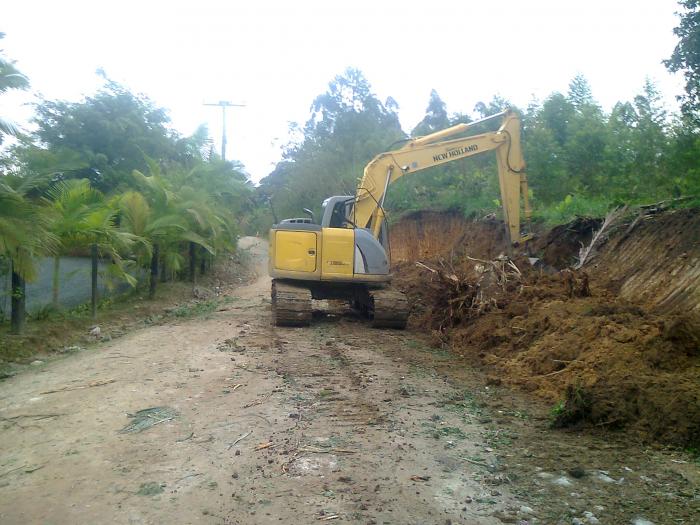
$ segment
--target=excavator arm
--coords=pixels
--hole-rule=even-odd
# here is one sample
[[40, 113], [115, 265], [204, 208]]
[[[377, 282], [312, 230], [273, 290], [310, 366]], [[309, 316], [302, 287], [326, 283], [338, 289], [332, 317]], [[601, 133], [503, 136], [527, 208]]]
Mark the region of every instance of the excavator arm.
[[[357, 227], [370, 229], [375, 238], [379, 237], [384, 218], [384, 202], [388, 186], [404, 175], [454, 161], [492, 151], [496, 151], [502, 205], [509, 243], [518, 243], [527, 239], [521, 235], [520, 220], [520, 202], [522, 197], [525, 220], [529, 222], [530, 214], [525, 168], [520, 139], [520, 120], [513, 110], [503, 112], [470, 124], [462, 124], [422, 137], [413, 139], [397, 150], [379, 154], [365, 167], [364, 174], [358, 187], [352, 212], [353, 220]], [[460, 138], [449, 138], [466, 133], [477, 124], [499, 118], [503, 119], [497, 131], [478, 134]]]

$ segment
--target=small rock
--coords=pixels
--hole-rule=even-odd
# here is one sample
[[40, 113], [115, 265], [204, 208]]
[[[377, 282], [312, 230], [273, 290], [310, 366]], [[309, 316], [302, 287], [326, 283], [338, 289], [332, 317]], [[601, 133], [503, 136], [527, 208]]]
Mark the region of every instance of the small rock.
[[101, 331], [100, 326], [95, 326], [91, 328], [88, 333], [92, 336], [95, 337], [99, 337], [101, 333]]
[[654, 525], [654, 523], [644, 518], [640, 517], [631, 520], [631, 524], [634, 525]]
[[522, 505], [524, 506], [520, 506], [519, 511], [524, 514], [533, 514], [534, 512], [532, 508]]
[[583, 514], [586, 519], [586, 523], [593, 525], [598, 525], [600, 522], [597, 518], [593, 513], [589, 511], [585, 511]]
[[599, 473], [596, 477], [596, 479], [604, 483], [614, 483], [615, 481], [614, 479], [607, 475], [603, 473]]
[[44, 362], [40, 360], [35, 360], [30, 363], [32, 367], [33, 366], [39, 366], [43, 364], [44, 364]]
[[574, 478], [579, 479], [585, 476], [585, 471], [582, 467], [578, 466], [575, 466], [568, 471], [568, 474]]
[[568, 487], [573, 485], [572, 484], [571, 482], [566, 476], [562, 476], [560, 477], [552, 480], [551, 482], [556, 485], [564, 487]]

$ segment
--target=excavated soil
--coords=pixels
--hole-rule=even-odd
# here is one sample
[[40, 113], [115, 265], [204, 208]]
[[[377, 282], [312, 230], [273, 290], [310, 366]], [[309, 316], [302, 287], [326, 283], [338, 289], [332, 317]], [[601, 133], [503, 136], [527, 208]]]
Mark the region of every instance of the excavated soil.
[[442, 232], [438, 213], [408, 217], [392, 228], [392, 245], [402, 247], [395, 270], [397, 285], [409, 294], [414, 308], [409, 324], [415, 329], [431, 331], [435, 342], [485, 368], [491, 383], [516, 385], [550, 402], [555, 425], [612, 430], [623, 429], [641, 439], [696, 448], [700, 443], [700, 214], [699, 210], [682, 210], [650, 215], [640, 220], [634, 215], [611, 228], [581, 271], [564, 269], [575, 262], [581, 246], [587, 246], [602, 221], [582, 218], [540, 235], [528, 249], [540, 259], [534, 267], [523, 253], [513, 258], [520, 275], [502, 261], [490, 263], [503, 249], [502, 225], [495, 222], [469, 222], [447, 214]]

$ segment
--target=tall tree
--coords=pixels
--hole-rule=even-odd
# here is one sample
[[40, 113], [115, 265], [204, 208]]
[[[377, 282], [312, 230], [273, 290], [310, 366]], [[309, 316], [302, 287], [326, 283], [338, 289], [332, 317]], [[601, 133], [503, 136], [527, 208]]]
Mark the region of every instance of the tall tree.
[[429, 134], [439, 130], [444, 129], [450, 125], [450, 121], [446, 109], [446, 104], [440, 97], [435, 89], [431, 89], [429, 102], [426, 110], [426, 114], [419, 124], [411, 131], [411, 136], [420, 136]]
[[396, 141], [406, 137], [401, 128], [396, 111], [397, 105], [391, 98], [382, 103], [372, 91], [369, 83], [359, 70], [349, 68], [341, 75], [336, 76], [329, 84], [326, 92], [315, 98], [311, 108], [311, 117], [304, 126], [299, 140], [288, 145], [283, 159], [269, 177], [260, 182], [262, 187], [268, 191], [275, 209], [281, 218], [300, 214], [303, 207], [312, 208], [320, 213], [320, 203], [329, 195], [354, 194], [364, 166], [374, 155], [387, 149]]
[[35, 122], [38, 128], [36, 134], [41, 144], [51, 151], [70, 150], [81, 155], [88, 166], [71, 173], [71, 177], [88, 179], [95, 188], [105, 193], [127, 186], [127, 179], [134, 168], [143, 171], [147, 169], [144, 153], [152, 158], [161, 159], [186, 160], [194, 154], [188, 143], [177, 144], [178, 137], [169, 127], [169, 119], [165, 110], [154, 105], [148, 98], [134, 94], [115, 82], [107, 80], [98, 93], [80, 102], [49, 101], [45, 100], [37, 104]]
[[570, 81], [567, 97], [569, 101], [577, 110], [581, 110], [587, 106], [595, 105], [595, 103], [590, 85], [587, 79], [583, 75], [579, 74]]
[[696, 124], [700, 125], [700, 0], [680, 0], [679, 4], [684, 10], [679, 13], [680, 23], [674, 30], [674, 34], [680, 39], [670, 58], [664, 61], [665, 66], [672, 72], [682, 72], [685, 79], [685, 95], [682, 99], [682, 109], [685, 116], [693, 120]]

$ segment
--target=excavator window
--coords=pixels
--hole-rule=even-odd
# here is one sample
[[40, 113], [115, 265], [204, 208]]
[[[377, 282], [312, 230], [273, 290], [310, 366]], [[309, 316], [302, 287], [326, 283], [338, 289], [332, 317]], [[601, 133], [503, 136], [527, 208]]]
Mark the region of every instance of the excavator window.
[[350, 210], [355, 199], [351, 199], [347, 201], [339, 201], [335, 203], [329, 223], [329, 227], [338, 228], [343, 228], [354, 227], [354, 223], [349, 218]]
[[345, 204], [342, 202], [336, 202], [331, 215], [329, 226], [331, 227], [338, 228], [344, 227], [345, 223]]

